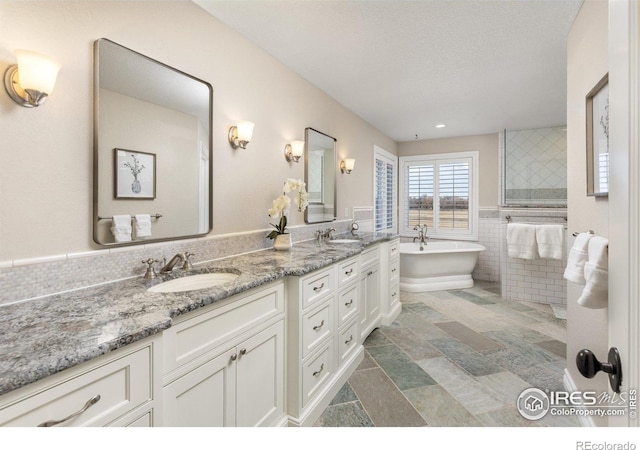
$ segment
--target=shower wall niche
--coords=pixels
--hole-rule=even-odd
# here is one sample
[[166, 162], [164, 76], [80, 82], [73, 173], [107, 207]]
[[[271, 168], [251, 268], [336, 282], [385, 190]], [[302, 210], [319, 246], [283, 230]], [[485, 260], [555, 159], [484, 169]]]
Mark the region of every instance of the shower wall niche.
[[566, 126], [520, 130], [505, 130], [501, 144], [503, 155], [503, 177], [502, 202], [504, 206], [547, 207], [565, 207], [567, 203], [567, 149]]

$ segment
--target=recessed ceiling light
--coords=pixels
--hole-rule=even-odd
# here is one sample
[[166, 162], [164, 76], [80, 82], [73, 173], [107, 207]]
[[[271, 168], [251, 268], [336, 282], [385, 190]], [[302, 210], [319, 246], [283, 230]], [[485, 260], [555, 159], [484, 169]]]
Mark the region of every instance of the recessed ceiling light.
[[443, 124], [439, 124], [434, 127], [438, 128], [443, 128], [447, 125]]

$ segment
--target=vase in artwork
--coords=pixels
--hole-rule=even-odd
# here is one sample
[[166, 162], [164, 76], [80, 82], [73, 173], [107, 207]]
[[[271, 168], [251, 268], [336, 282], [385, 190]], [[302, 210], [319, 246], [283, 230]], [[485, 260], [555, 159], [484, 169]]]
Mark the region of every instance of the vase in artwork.
[[141, 192], [141, 185], [140, 181], [135, 177], [131, 185], [131, 189], [133, 193], [138, 194]]
[[275, 250], [286, 251], [291, 249], [292, 243], [291, 234], [288, 233], [284, 234], [280, 234], [276, 236], [274, 240], [273, 247]]

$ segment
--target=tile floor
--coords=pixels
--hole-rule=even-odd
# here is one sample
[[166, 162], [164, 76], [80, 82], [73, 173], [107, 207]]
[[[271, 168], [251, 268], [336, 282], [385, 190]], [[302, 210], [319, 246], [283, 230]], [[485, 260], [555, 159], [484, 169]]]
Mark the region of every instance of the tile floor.
[[376, 329], [365, 342], [365, 359], [332, 401], [315, 425], [322, 427], [414, 427], [431, 426], [442, 427], [465, 426], [470, 427], [493, 426], [580, 426], [575, 416], [553, 417], [548, 415], [540, 421], [529, 421], [520, 416], [515, 407], [517, 397], [528, 386], [551, 390], [564, 390], [562, 383], [563, 371], [566, 366], [566, 320], [558, 319], [549, 305], [506, 300], [500, 296], [497, 284], [477, 282], [472, 289], [421, 293], [401, 292], [402, 312], [393, 324]]

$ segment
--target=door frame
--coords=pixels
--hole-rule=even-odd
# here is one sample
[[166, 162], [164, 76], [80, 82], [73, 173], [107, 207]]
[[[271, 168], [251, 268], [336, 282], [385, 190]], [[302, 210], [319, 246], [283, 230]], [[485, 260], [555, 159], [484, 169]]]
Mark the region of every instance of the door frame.
[[[622, 393], [639, 387], [640, 369], [640, 346], [639, 342], [640, 314], [640, 221], [640, 113], [640, 96], [638, 79], [640, 72], [638, 56], [639, 22], [638, 0], [609, 0], [609, 54], [610, 120], [611, 126], [609, 140], [610, 155], [609, 228], [609, 299], [608, 310], [609, 346], [618, 348], [622, 354]], [[628, 415], [609, 418], [609, 426], [638, 426], [639, 420]]]

